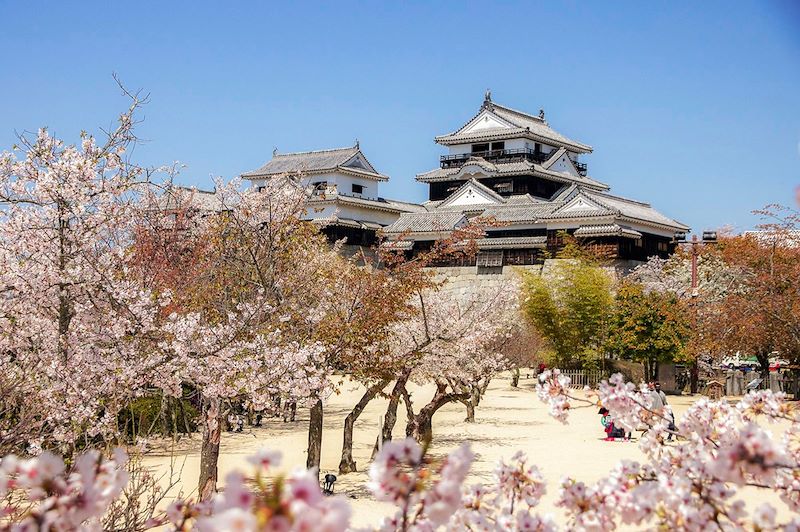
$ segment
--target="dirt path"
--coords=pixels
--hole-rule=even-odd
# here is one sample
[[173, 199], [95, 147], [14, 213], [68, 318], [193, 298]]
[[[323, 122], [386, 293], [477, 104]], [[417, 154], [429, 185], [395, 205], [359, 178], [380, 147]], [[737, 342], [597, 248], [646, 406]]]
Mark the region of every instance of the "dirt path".
[[[560, 479], [569, 475], [585, 482], [597, 481], [622, 459], [642, 459], [642, 454], [634, 442], [605, 442], [597, 410], [593, 408], [577, 409], [572, 412], [569, 425], [563, 425], [549, 417], [545, 406], [538, 401], [533, 390], [534, 381], [523, 379], [519, 388], [512, 388], [507, 377], [493, 380], [487, 394], [476, 412], [476, 423], [465, 423], [465, 408], [459, 403], [444, 406], [434, 417], [434, 442], [430, 451], [435, 455], [443, 455], [464, 442], [470, 442], [476, 457], [468, 483], [490, 482], [493, 469], [499, 459], [508, 458], [518, 449], [524, 450], [541, 469], [548, 483], [548, 491], [541, 504], [542, 513], [552, 513], [563, 523], [561, 512], [554, 505]], [[260, 447], [282, 450], [284, 471], [305, 465], [308, 410], [298, 409], [298, 421], [291, 424], [269, 419], [262, 428], [248, 429], [242, 433], [224, 433], [221, 445], [220, 478], [233, 468], [249, 468], [245, 458]], [[379, 419], [386, 406], [386, 400], [376, 399], [369, 404], [356, 425], [354, 436], [354, 456], [360, 471], [339, 477], [335, 491], [349, 496], [354, 507], [354, 527], [375, 524], [392, 510], [390, 505], [373, 501], [365, 486], [370, 455], [378, 430]], [[321, 472], [337, 472], [341, 452], [343, 420], [363, 392], [363, 387], [345, 382], [340, 393], [333, 395], [326, 404]], [[189, 440], [184, 439], [174, 453], [178, 467], [182, 466], [181, 479], [185, 493], [191, 493], [196, 484], [199, 462], [199, 436]], [[166, 472], [170, 459], [169, 453], [162, 449], [147, 454], [144, 462]], [[678, 419], [694, 399], [689, 397], [669, 397]], [[412, 387], [411, 394], [417, 404], [423, 404], [433, 393], [433, 387]], [[401, 406], [394, 434], [396, 439], [404, 437], [405, 412]], [[760, 502], [761, 494], [755, 494], [752, 503]]]

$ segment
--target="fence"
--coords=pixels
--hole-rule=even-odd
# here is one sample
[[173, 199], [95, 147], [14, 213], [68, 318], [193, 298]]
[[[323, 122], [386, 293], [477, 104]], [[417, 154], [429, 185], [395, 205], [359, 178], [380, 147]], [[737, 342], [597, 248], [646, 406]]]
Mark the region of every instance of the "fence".
[[[798, 377], [792, 372], [782, 372], [774, 371], [769, 373], [769, 378], [762, 378], [757, 371], [752, 371], [747, 373], [737, 370], [736, 371], [728, 370], [723, 378], [717, 379], [725, 383], [725, 394], [731, 396], [745, 395], [748, 390], [748, 386], [752, 381], [757, 389], [766, 390], [768, 389], [776, 392], [780, 391], [797, 397], [798, 387]], [[759, 382], [753, 382], [756, 378]]]
[[561, 370], [561, 374], [570, 378], [572, 388], [576, 388], [580, 389], [586, 386], [595, 387], [601, 380], [608, 378], [608, 375], [604, 372], [600, 370]]

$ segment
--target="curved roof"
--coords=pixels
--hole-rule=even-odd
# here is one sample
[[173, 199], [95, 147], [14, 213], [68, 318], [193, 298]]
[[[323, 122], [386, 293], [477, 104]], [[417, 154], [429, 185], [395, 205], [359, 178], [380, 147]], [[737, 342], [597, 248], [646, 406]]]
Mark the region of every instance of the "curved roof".
[[[537, 116], [513, 109], [493, 102], [487, 98], [476, 115], [460, 128], [454, 132], [436, 137], [435, 142], [444, 145], [462, 144], [484, 140], [501, 140], [513, 138], [528, 138], [561, 147], [562, 146], [579, 153], [588, 153], [592, 151], [592, 147], [569, 138], [553, 130], [545, 119], [542, 112]], [[477, 119], [486, 114], [491, 115], [494, 123], [498, 123], [498, 127], [489, 127], [481, 129], [473, 128]]]
[[249, 179], [265, 178], [276, 175], [290, 173], [311, 173], [342, 172], [380, 181], [387, 181], [388, 177], [378, 172], [369, 162], [357, 144], [351, 147], [312, 151], [288, 153], [273, 152], [273, 158], [258, 169], [244, 173], [241, 177]]
[[461, 167], [439, 168], [417, 175], [416, 180], [425, 183], [466, 179], [477, 170], [483, 172], [486, 177], [496, 177], [520, 175], [529, 175], [541, 177], [564, 183], [576, 183], [600, 190], [608, 190], [609, 186], [590, 177], [577, 176], [564, 172], [558, 172], [546, 169], [544, 166], [525, 160], [510, 162], [494, 163], [479, 157], [472, 157]]

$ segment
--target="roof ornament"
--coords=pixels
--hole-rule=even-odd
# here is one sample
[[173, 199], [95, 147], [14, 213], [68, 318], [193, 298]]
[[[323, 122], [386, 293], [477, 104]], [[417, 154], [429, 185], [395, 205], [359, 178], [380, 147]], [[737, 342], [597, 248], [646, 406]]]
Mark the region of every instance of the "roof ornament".
[[487, 88], [485, 92], [484, 101], [482, 107], [489, 109], [492, 109], [493, 107], [491, 96], [491, 90]]
[[545, 113], [543, 108], [540, 108], [539, 113], [539, 117], [543, 122], [545, 119]]
[[354, 143], [354, 147], [358, 149], [360, 149], [360, 144], [358, 139], [356, 138]]
[[278, 150], [277, 146], [275, 146], [272, 153], [273, 157], [277, 156], [278, 152]]

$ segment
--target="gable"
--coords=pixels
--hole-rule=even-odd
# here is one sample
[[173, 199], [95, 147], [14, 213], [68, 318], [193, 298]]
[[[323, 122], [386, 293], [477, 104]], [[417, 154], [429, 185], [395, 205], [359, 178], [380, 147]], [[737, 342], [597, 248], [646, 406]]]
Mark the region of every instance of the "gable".
[[577, 178], [579, 175], [576, 168], [571, 160], [568, 155], [564, 152], [558, 160], [550, 165], [548, 169], [552, 171], [567, 173]]
[[583, 195], [579, 194], [560, 209], [557, 210], [558, 214], [567, 214], [576, 212], [597, 211], [606, 211], [607, 209], [599, 204], [590, 200]]
[[459, 171], [459, 172], [452, 177], [455, 179], [459, 179], [464, 178], [471, 179], [490, 176], [489, 175], [493, 174], [494, 165], [490, 165], [489, 163], [481, 164], [474, 162], [467, 162]]
[[498, 204], [503, 203], [502, 198], [492, 191], [473, 181], [465, 183], [460, 189], [456, 191], [448, 198], [441, 203], [439, 207], [450, 206], [464, 206], [475, 205]]
[[343, 163], [341, 165], [342, 167], [359, 169], [364, 170], [375, 173], [377, 172], [367, 160], [365, 156], [359, 151]]
[[484, 110], [459, 131], [461, 134], [481, 131], [481, 130], [502, 128], [509, 129], [515, 127], [506, 121], [497, 116], [488, 110]]

